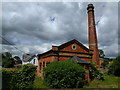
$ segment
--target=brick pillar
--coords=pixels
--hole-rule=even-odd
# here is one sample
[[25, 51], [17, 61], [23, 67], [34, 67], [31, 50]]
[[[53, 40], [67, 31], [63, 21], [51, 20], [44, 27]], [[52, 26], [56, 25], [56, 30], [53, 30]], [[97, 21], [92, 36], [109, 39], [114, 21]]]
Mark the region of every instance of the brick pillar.
[[38, 76], [40, 72], [40, 65], [38, 60], [38, 62], [37, 72]]
[[47, 66], [45, 61], [45, 68]]
[[99, 68], [100, 64], [99, 57], [98, 46], [97, 37], [95, 23], [94, 12], [94, 8], [93, 4], [89, 4], [87, 8], [88, 12], [88, 37], [89, 49], [93, 50], [93, 55], [92, 59], [95, 63], [96, 61], [96, 66], [98, 66]]
[[40, 64], [42, 64], [41, 67], [41, 73], [43, 73], [43, 62]]

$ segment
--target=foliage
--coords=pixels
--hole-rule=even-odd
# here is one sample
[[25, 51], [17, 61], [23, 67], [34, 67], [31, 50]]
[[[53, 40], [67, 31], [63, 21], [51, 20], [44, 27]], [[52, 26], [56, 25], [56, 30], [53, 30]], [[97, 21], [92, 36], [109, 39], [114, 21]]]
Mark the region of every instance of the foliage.
[[105, 55], [103, 50], [99, 49], [99, 56], [100, 58], [104, 58]]
[[104, 80], [104, 76], [103, 75], [91, 61], [90, 66], [90, 79], [93, 80], [95, 78], [99, 80]]
[[109, 67], [108, 69], [108, 73], [109, 75], [112, 74], [116, 76], [120, 76], [120, 56], [117, 56], [113, 61]]
[[107, 66], [108, 68], [108, 62], [105, 61], [101, 63], [101, 66], [105, 69]]
[[22, 64], [22, 62], [19, 56], [14, 56], [15, 62], [15, 64]]
[[56, 61], [51, 63], [44, 69], [44, 78], [47, 85], [51, 88], [80, 88], [84, 86], [85, 75], [85, 71], [84, 68], [77, 64], [76, 63], [76, 62], [68, 60], [60, 62]]
[[20, 88], [18, 89], [32, 88], [35, 76], [35, 71], [36, 67], [35, 66], [31, 64], [26, 64], [28, 65], [23, 65], [22, 69], [17, 70], [13, 70], [3, 69], [2, 72], [2, 78], [3, 84], [2, 85], [3, 89], [7, 88], [11, 89]]
[[9, 68], [15, 67], [14, 66], [15, 63], [13, 57], [12, 59], [12, 54], [8, 52], [5, 52], [5, 54], [2, 54], [2, 67]]
[[33, 86], [34, 89], [39, 88], [50, 88], [46, 86], [45, 83], [44, 79], [39, 77], [38, 75], [35, 76], [34, 85], [33, 83], [34, 87]]
[[5, 88], [10, 88], [10, 82], [12, 78], [12, 75], [13, 71], [11, 70], [7, 70], [3, 69], [2, 72], [2, 86], [3, 90]]

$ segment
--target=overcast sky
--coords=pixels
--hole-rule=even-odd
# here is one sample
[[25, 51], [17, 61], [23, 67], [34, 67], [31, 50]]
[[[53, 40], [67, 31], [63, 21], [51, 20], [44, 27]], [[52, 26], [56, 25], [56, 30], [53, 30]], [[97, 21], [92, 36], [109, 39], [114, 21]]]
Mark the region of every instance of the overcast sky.
[[[16, 47], [26, 53], [34, 54], [38, 53], [42, 53], [49, 50], [49, 48], [50, 50], [52, 45], [59, 45], [64, 43], [73, 39], [77, 40], [86, 46], [88, 46], [88, 33], [87, 10], [86, 10], [88, 3], [86, 2], [43, 2], [36, 2], [32, 3], [26, 2], [16, 2], [12, 3], [2, 3], [2, 36]], [[118, 56], [118, 3], [114, 3], [108, 2], [107, 3], [93, 2], [95, 9], [95, 16], [97, 33], [98, 39], [98, 43], [99, 49], [100, 49], [104, 50], [106, 57], [114, 57]], [[9, 51], [10, 52], [14, 55], [18, 55], [22, 56], [23, 53], [7, 43], [4, 39], [3, 41], [3, 52]]]

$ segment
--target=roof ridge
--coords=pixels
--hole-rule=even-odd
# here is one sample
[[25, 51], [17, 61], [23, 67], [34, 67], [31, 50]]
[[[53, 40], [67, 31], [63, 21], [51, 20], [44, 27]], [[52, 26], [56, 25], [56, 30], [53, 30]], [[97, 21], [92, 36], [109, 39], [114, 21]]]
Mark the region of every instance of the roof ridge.
[[87, 50], [89, 50], [89, 49], [77, 40], [75, 39], [69, 41], [65, 43], [64, 43], [57, 47], [60, 49], [66, 47], [64, 46], [70, 43], [76, 42], [81, 46]]

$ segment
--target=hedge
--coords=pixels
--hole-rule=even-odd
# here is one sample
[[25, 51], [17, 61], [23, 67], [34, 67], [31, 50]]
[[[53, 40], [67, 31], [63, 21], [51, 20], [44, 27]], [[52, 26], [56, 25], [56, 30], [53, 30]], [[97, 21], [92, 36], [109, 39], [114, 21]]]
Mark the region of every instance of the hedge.
[[33, 84], [35, 76], [36, 67], [34, 65], [30, 64], [25, 64], [27, 65], [23, 65], [23, 67], [21, 69], [17, 70], [13, 70], [3, 69], [2, 72], [2, 88], [4, 89], [9, 88], [10, 89], [14, 89], [18, 88], [19, 89], [32, 88], [33, 86]]
[[44, 73], [44, 79], [46, 83], [47, 86], [51, 88], [82, 88], [84, 86], [85, 76], [85, 72], [84, 68], [77, 64], [76, 62], [67, 60], [68, 61], [63, 61], [61, 62], [55, 61], [51, 63], [45, 68]]
[[113, 58], [113, 62], [109, 65], [108, 71], [108, 75], [112, 75], [119, 76], [120, 78], [120, 56], [117, 56], [114, 60]]

